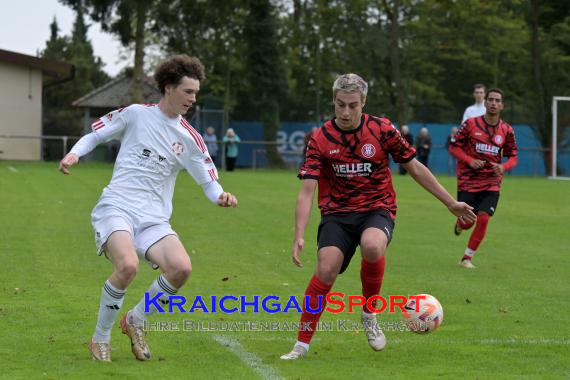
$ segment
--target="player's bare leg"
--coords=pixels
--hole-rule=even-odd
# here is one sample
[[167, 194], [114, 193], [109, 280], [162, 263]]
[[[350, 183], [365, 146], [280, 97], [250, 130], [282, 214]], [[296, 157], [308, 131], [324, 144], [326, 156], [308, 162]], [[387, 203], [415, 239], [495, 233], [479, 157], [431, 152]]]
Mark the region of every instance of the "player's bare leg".
[[103, 287], [96, 328], [88, 347], [94, 360], [111, 362], [111, 331], [123, 302], [127, 287], [135, 277], [138, 270], [138, 258], [135, 251], [130, 233], [126, 231], [116, 231], [110, 235], [106, 243], [105, 248], [106, 255], [113, 264], [115, 269], [113, 273], [105, 283]]
[[[179, 239], [176, 235], [168, 235], [150, 247], [147, 253], [147, 258], [154, 264], [158, 265], [163, 272], [151, 285], [147, 291], [149, 299], [154, 298], [159, 292], [164, 294], [157, 300], [164, 305], [168, 305], [169, 299], [168, 297], [176, 294], [180, 287], [184, 285], [191, 273], [191, 263], [187, 253]], [[145, 313], [144, 306], [144, 296], [137, 305], [125, 315], [121, 321], [121, 327], [124, 334], [128, 335], [131, 340], [132, 351], [137, 360], [145, 361], [151, 359], [151, 354], [150, 349], [145, 340], [145, 335], [143, 329], [144, 321], [158, 310], [154, 305], [149, 305], [149, 311]]]

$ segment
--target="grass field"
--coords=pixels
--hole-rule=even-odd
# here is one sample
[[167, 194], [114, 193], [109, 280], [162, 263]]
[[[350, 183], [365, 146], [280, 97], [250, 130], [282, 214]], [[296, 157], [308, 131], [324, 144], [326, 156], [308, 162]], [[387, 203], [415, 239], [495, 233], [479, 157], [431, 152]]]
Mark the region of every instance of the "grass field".
[[[111, 166], [102, 164], [81, 164], [67, 177], [58, 174], [55, 163], [26, 163], [0, 162], [0, 290], [0, 379], [139, 379], [143, 378], [250, 379], [258, 378], [311, 379], [351, 378], [432, 379], [570, 378], [570, 259], [570, 182], [531, 178], [506, 178], [497, 214], [491, 221], [487, 236], [474, 261], [479, 268], [471, 272], [457, 267], [468, 236], [455, 237], [452, 232], [453, 219], [446, 209], [407, 177], [394, 178], [400, 208], [394, 239], [390, 247], [382, 295], [429, 293], [439, 298], [445, 310], [445, 322], [437, 332], [426, 336], [396, 331], [387, 331], [388, 347], [378, 354], [369, 349], [364, 333], [345, 331], [317, 332], [307, 359], [284, 363], [278, 356], [290, 350], [295, 340], [295, 332], [150, 332], [147, 338], [154, 355], [152, 362], [138, 363], [131, 354], [129, 341], [116, 326], [113, 333], [113, 363], [93, 363], [86, 346], [94, 328], [102, 283], [113, 270], [109, 262], [96, 256], [90, 222], [90, 212], [111, 175]], [[306, 234], [307, 245], [302, 269], [295, 268], [290, 259], [295, 196], [300, 185], [293, 172], [241, 171], [220, 174], [223, 186], [239, 197], [239, 208], [231, 210], [218, 208], [209, 203], [189, 176], [181, 172], [177, 185], [172, 223], [192, 257], [193, 275], [180, 294], [186, 297], [220, 295], [301, 296], [314, 268], [318, 214], [315, 210]], [[298, 322], [298, 313], [256, 314], [249, 312], [245, 314], [157, 314], [153, 321], [253, 321]], [[126, 296], [124, 311], [133, 306], [158, 274], [144, 264]], [[335, 284], [334, 290], [360, 295], [359, 262], [357, 258]], [[359, 313], [324, 314], [322, 321], [359, 320]], [[454, 192], [454, 178], [441, 177], [442, 184]], [[384, 321], [398, 321], [399, 315], [382, 315]]]

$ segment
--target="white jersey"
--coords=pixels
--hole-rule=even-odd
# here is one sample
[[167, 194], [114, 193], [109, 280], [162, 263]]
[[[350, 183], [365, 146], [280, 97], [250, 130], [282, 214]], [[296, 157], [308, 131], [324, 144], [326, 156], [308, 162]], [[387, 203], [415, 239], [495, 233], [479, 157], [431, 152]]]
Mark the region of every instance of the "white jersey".
[[171, 118], [167, 117], [156, 104], [148, 105], [135, 104], [109, 113], [93, 123], [91, 127], [101, 143], [115, 139], [122, 141], [115, 164], [112, 178], [108, 186], [104, 188], [97, 206], [109, 204], [134, 214], [144, 220], [169, 221], [172, 211], [172, 201], [177, 173], [184, 168], [200, 186], [217, 180], [218, 173], [201, 136], [182, 116]]
[[475, 103], [474, 105], [467, 107], [465, 111], [463, 116], [462, 123], [471, 118], [481, 116], [485, 114], [486, 112], [486, 108], [484, 104], [485, 103]]

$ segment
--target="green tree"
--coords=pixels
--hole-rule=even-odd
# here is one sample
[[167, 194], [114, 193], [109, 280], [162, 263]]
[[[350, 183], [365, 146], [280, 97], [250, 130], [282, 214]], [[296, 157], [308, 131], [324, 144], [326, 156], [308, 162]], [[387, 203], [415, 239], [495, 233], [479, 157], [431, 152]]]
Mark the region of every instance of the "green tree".
[[[284, 67], [280, 51], [280, 46], [277, 36], [277, 24], [270, 0], [250, 0], [249, 9], [244, 34], [248, 47], [246, 59], [248, 66], [248, 75], [251, 98], [246, 100], [255, 107], [263, 124], [264, 137], [266, 141], [276, 141], [277, 132], [280, 127], [280, 103], [287, 91], [287, 85]], [[266, 146], [269, 165], [275, 167], [282, 166], [283, 163], [275, 145]]]
[[384, 95], [389, 94], [388, 87], [392, 81], [388, 71], [390, 59], [386, 21], [375, 2], [367, 0], [349, 0], [345, 1], [323, 0], [300, 0], [294, 3], [294, 9], [285, 16], [283, 35], [286, 39], [288, 50], [287, 62], [290, 91], [286, 106], [287, 112], [282, 113], [295, 120], [303, 121], [312, 120], [319, 122], [333, 116], [332, 95], [332, 84], [339, 74], [353, 72], [362, 76], [369, 84], [369, 95], [366, 108], [367, 112], [378, 114], [393, 114], [394, 107], [390, 97]]
[[406, 123], [406, 111], [407, 105], [406, 92], [406, 88], [403, 83], [402, 76], [402, 69], [400, 48], [401, 42], [400, 26], [401, 18], [401, 4], [400, 0], [394, 0], [390, 2], [387, 0], [383, 0], [383, 9], [389, 19], [390, 53], [390, 83], [394, 85], [389, 87], [395, 111], [395, 118], [398, 124], [402, 125]]
[[72, 7], [76, 12], [78, 8], [85, 8], [89, 13], [91, 18], [95, 21], [100, 23], [103, 30], [108, 31], [118, 36], [121, 42], [124, 46], [128, 46], [134, 42], [134, 48], [135, 52], [134, 59], [133, 75], [135, 79], [133, 83], [132, 96], [133, 103], [143, 103], [144, 67], [145, 37], [145, 27], [153, 22], [148, 16], [156, 14], [158, 1], [148, 0], [143, 1], [129, 0], [59, 0], [64, 4]]
[[[60, 36], [58, 26], [55, 18], [50, 27], [52, 33], [46, 44], [46, 48], [39, 54], [45, 58], [67, 62], [75, 65], [75, 76], [74, 81], [44, 87], [44, 135], [65, 135], [78, 136], [82, 135], [83, 123], [82, 112], [78, 109], [71, 106], [73, 101], [105, 83], [109, 79], [102, 69], [103, 64], [100, 58], [94, 56], [91, 43], [87, 37], [87, 28], [85, 24], [83, 14], [80, 8], [76, 11], [76, 17], [71, 36]], [[59, 148], [56, 153], [59, 154]]]
[[[528, 60], [527, 45], [528, 30], [523, 19], [524, 10], [522, 0], [507, 0], [500, 2], [481, 2], [474, 0], [458, 2], [451, 0], [443, 0], [435, 2], [421, 2], [410, 8], [410, 16], [404, 32], [404, 60], [408, 63], [405, 76], [411, 78], [410, 93], [410, 103], [414, 111], [414, 119], [425, 122], [460, 121], [464, 108], [472, 102], [472, 85], [476, 83], [502, 87], [506, 91], [509, 104], [506, 114], [512, 119], [515, 110], [509, 105], [516, 104], [524, 97], [527, 90], [525, 72]], [[521, 110], [519, 114], [522, 120], [525, 113]]]
[[245, 110], [236, 108], [239, 91], [247, 85], [246, 72], [246, 64], [243, 58], [246, 53], [246, 44], [243, 38], [243, 31], [247, 9], [243, 1], [237, 0], [209, 0], [202, 2], [197, 2], [163, 3], [156, 17], [156, 23], [160, 28], [153, 29], [154, 34], [160, 32], [160, 42], [167, 54], [187, 54], [199, 57], [205, 65], [207, 78], [203, 85], [199, 98], [199, 102], [209, 108], [223, 107], [226, 112], [234, 113], [234, 117], [248, 118], [250, 106]]
[[551, 111], [551, 101], [553, 96], [568, 95], [570, 90], [570, 3], [551, 0], [547, 1], [529, 0], [528, 9], [527, 21], [531, 30], [529, 42], [532, 59], [532, 85], [529, 90], [536, 95], [525, 104], [533, 111], [535, 116], [533, 126], [533, 130], [544, 148], [548, 148], [544, 153], [544, 159], [547, 173], [551, 173], [552, 168], [551, 153], [552, 126], [550, 121], [552, 116]]

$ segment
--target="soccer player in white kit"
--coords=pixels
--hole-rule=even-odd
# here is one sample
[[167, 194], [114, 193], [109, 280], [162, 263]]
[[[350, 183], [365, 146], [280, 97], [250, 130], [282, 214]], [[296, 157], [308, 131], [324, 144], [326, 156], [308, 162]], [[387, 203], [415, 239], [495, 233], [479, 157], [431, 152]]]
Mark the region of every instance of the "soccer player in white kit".
[[[158, 299], [164, 304], [168, 304], [168, 296], [176, 294], [191, 274], [191, 261], [184, 247], [169, 223], [172, 210], [172, 200], [176, 178], [179, 171], [185, 169], [202, 188], [210, 201], [222, 207], [237, 207], [237, 198], [223, 189], [218, 182], [218, 173], [200, 134], [182, 117], [196, 101], [196, 96], [205, 77], [203, 64], [196, 58], [179, 54], [159, 65], [154, 77], [163, 96], [158, 104], [148, 105], [135, 104], [109, 113], [92, 124], [92, 132], [81, 138], [60, 163], [59, 170], [69, 175], [69, 168], [101, 143], [116, 139], [122, 141], [110, 184], [104, 189], [92, 213], [92, 222], [99, 256], [104, 253], [114, 266], [114, 271], [103, 286], [96, 328], [88, 347], [94, 360], [111, 361], [111, 332], [128, 287], [136, 275], [140, 260], [148, 261], [153, 267], [161, 269], [162, 273], [148, 289], [148, 298], [152, 299], [160, 292], [165, 294]], [[135, 307], [126, 313], [120, 322], [122, 331], [130, 337], [133, 353], [138, 360], [150, 360], [151, 354], [144, 338], [143, 322], [157, 310], [153, 305], [144, 313], [144, 296]]]
[[462, 120], [462, 124], [468, 119], [484, 115], [486, 113], [485, 100], [486, 87], [482, 84], [474, 84], [474, 90], [473, 95], [475, 100], [474, 104], [466, 108]]

